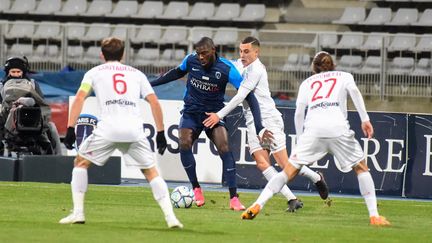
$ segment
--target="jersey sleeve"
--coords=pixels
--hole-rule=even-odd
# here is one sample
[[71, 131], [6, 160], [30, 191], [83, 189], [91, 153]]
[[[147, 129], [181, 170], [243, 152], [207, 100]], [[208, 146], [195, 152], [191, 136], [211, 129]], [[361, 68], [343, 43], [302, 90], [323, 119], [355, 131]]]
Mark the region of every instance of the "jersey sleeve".
[[251, 66], [246, 69], [246, 70], [243, 77], [243, 81], [241, 84], [241, 86], [251, 91], [254, 90], [260, 80], [261, 75], [262, 71], [259, 69], [253, 69], [252, 66]]
[[144, 98], [150, 94], [153, 94], [154, 92], [154, 91], [149, 81], [145, 75], [141, 73], [141, 94], [143, 98]]
[[86, 93], [90, 93], [92, 89], [93, 85], [93, 81], [92, 74], [91, 70], [87, 72], [86, 72], [81, 82], [81, 84], [79, 88], [79, 90], [85, 91]]
[[187, 71], [188, 67], [189, 58], [190, 58], [192, 54], [188, 54], [183, 60], [179, 66], [177, 67], [179, 67], [181, 71]]
[[307, 86], [305, 80], [300, 86], [299, 91], [297, 96], [296, 105], [302, 104], [306, 106], [308, 105], [307, 94]]
[[228, 77], [229, 79], [228, 81], [237, 89], [239, 88], [241, 83], [243, 80], [242, 76], [241, 75], [235, 66], [231, 63], [231, 65]]

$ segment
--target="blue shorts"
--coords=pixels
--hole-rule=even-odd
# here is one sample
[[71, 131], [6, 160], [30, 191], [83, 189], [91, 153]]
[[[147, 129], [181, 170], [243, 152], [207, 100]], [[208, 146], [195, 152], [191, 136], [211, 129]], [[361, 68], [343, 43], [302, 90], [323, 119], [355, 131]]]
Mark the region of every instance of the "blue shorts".
[[225, 122], [224, 120], [220, 120], [218, 124], [212, 128], [208, 128], [203, 125], [203, 121], [208, 117], [204, 112], [199, 112], [201, 113], [195, 112], [193, 113], [183, 112], [181, 119], [180, 118], [179, 128], [189, 128], [193, 130], [198, 135], [204, 130], [209, 137], [209, 132], [211, 132], [213, 128], [215, 128], [219, 126], [221, 126], [225, 127]]

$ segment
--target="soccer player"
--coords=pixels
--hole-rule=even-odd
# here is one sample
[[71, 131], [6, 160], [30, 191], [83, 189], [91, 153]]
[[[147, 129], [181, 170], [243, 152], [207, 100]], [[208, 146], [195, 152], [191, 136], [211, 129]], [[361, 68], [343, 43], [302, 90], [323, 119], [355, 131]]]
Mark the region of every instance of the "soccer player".
[[[227, 131], [223, 120], [216, 124], [211, 128], [204, 127], [203, 122], [206, 117], [205, 111], [216, 112], [224, 106], [224, 97], [226, 86], [229, 82], [236, 88], [238, 88], [242, 79], [241, 75], [231, 62], [217, 55], [213, 41], [209, 37], [204, 37], [195, 44], [195, 53], [187, 55], [179, 66], [170, 70], [165, 74], [156, 80], [151, 82], [152, 86], [164, 84], [181, 78], [189, 72], [184, 99], [184, 107], [179, 125], [179, 144], [181, 161], [186, 172], [195, 194], [195, 202], [198, 207], [204, 206], [205, 202], [204, 196], [196, 175], [196, 162], [192, 152], [192, 146], [203, 130], [205, 131], [208, 138], [214, 143], [223, 162], [223, 171], [229, 188], [230, 198], [230, 208], [237, 211], [244, 210], [245, 208], [238, 199], [236, 180], [236, 172], [235, 161], [229, 147]], [[253, 109], [258, 112], [253, 115], [257, 118], [257, 131], [266, 130], [261, 126], [258, 104], [252, 93], [247, 99]]]
[[[335, 65], [329, 53], [325, 52], [319, 52], [314, 56], [311, 67], [314, 74], [301, 83], [297, 99], [295, 115], [296, 134], [300, 136], [288, 163], [283, 170], [270, 180], [254, 204], [241, 215], [242, 219], [253, 219], [262, 209], [266, 202], [288, 182], [294, 178], [302, 166], [308, 165], [330, 153], [335, 156], [343, 170], [354, 170], [358, 178], [360, 191], [365, 201], [369, 214], [371, 225], [382, 226], [390, 225], [389, 221], [378, 214], [374, 183], [365, 161], [364, 153], [359, 143], [354, 136], [354, 132], [350, 129], [347, 117], [347, 96], [350, 96], [359, 114], [361, 121], [361, 127], [365, 136], [369, 139], [373, 136], [374, 130], [367, 113], [362, 96], [355, 83], [353, 77], [350, 73], [339, 71], [334, 71]], [[304, 110], [308, 108], [306, 116]]]
[[[255, 37], [249, 36], [244, 39], [239, 45], [240, 58], [236, 63], [236, 67], [242, 71], [244, 79], [237, 93], [225, 107], [216, 113], [207, 112], [208, 117], [204, 121], [205, 127], [212, 127], [222, 119], [240, 103], [241, 103], [248, 94], [253, 91], [258, 101], [263, 125], [267, 128], [266, 132], [270, 132], [273, 138], [272, 142], [264, 141], [261, 143], [256, 135], [254, 124], [249, 108], [246, 108], [245, 113], [246, 122], [248, 130], [248, 144], [251, 155], [255, 159], [257, 167], [268, 181], [278, 172], [270, 163], [270, 152], [278, 164], [282, 169], [288, 162], [288, 153], [286, 147], [286, 136], [284, 132], [284, 122], [279, 111], [278, 111], [270, 93], [266, 68], [259, 59], [260, 42]], [[300, 173], [314, 182], [320, 192], [320, 196], [325, 200], [328, 196], [328, 189], [326, 184], [322, 175], [314, 172], [305, 166]], [[288, 199], [288, 212], [294, 212], [304, 205], [296, 197], [286, 185], [282, 188], [281, 193]]]
[[116, 149], [120, 151], [127, 166], [140, 168], [150, 185], [155, 199], [164, 213], [166, 222], [169, 228], [182, 228], [183, 226], [176, 217], [171, 204], [167, 185], [158, 172], [152, 150], [144, 133], [142, 115], [139, 107], [140, 95], [149, 102], [158, 132], [156, 137], [159, 153], [163, 153], [167, 145], [164, 135], [164, 128], [162, 111], [158, 100], [146, 76], [135, 68], [120, 63], [124, 55], [124, 42], [118, 38], [112, 37], [103, 40], [101, 44], [101, 57], [105, 63], [97, 66], [88, 71], [84, 76], [80, 87], [72, 104], [68, 122], [68, 128], [64, 143], [68, 149], [72, 149], [75, 141], [75, 133], [74, 128], [86, 98], [93, 90], [96, 95], [101, 111], [100, 121], [92, 134], [83, 141], [79, 148], [78, 154], [75, 158], [71, 184], [73, 204], [73, 212], [68, 216], [60, 220], [59, 224], [85, 223], [84, 208], [84, 200], [88, 185], [88, 175], [87, 170], [91, 163], [102, 167]]

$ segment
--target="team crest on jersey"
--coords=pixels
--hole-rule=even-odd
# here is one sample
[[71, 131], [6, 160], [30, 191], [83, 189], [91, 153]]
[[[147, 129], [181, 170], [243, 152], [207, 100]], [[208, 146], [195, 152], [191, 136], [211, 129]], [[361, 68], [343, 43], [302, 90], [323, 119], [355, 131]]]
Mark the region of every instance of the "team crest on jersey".
[[218, 80], [219, 79], [221, 78], [221, 74], [218, 70], [215, 74], [215, 76]]
[[96, 126], [98, 121], [97, 117], [94, 116], [89, 114], [81, 114], [78, 119], [77, 122], [75, 132], [76, 130], [76, 148], [80, 148], [79, 147], [83, 140], [87, 138], [88, 136], [92, 134], [93, 131]]

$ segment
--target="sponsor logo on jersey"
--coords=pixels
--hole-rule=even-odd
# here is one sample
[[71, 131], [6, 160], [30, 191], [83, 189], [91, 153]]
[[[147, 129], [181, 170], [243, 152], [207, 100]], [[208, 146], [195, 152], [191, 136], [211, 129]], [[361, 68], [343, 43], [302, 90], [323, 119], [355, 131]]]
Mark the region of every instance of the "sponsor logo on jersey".
[[134, 102], [123, 99], [115, 99], [111, 100], [107, 100], [105, 103], [105, 105], [115, 105], [115, 104], [123, 106], [131, 106], [136, 107], [136, 103]]
[[199, 71], [199, 69], [197, 68], [192, 67], [192, 71]]
[[217, 84], [211, 83], [196, 79], [192, 77], [190, 81], [190, 84], [194, 87], [201, 90], [213, 92], [217, 92], [220, 90]]
[[316, 104], [312, 106], [311, 106], [310, 110], [316, 109], [317, 108], [321, 108], [325, 109], [329, 107], [337, 107], [339, 106], [339, 102], [321, 102]]

